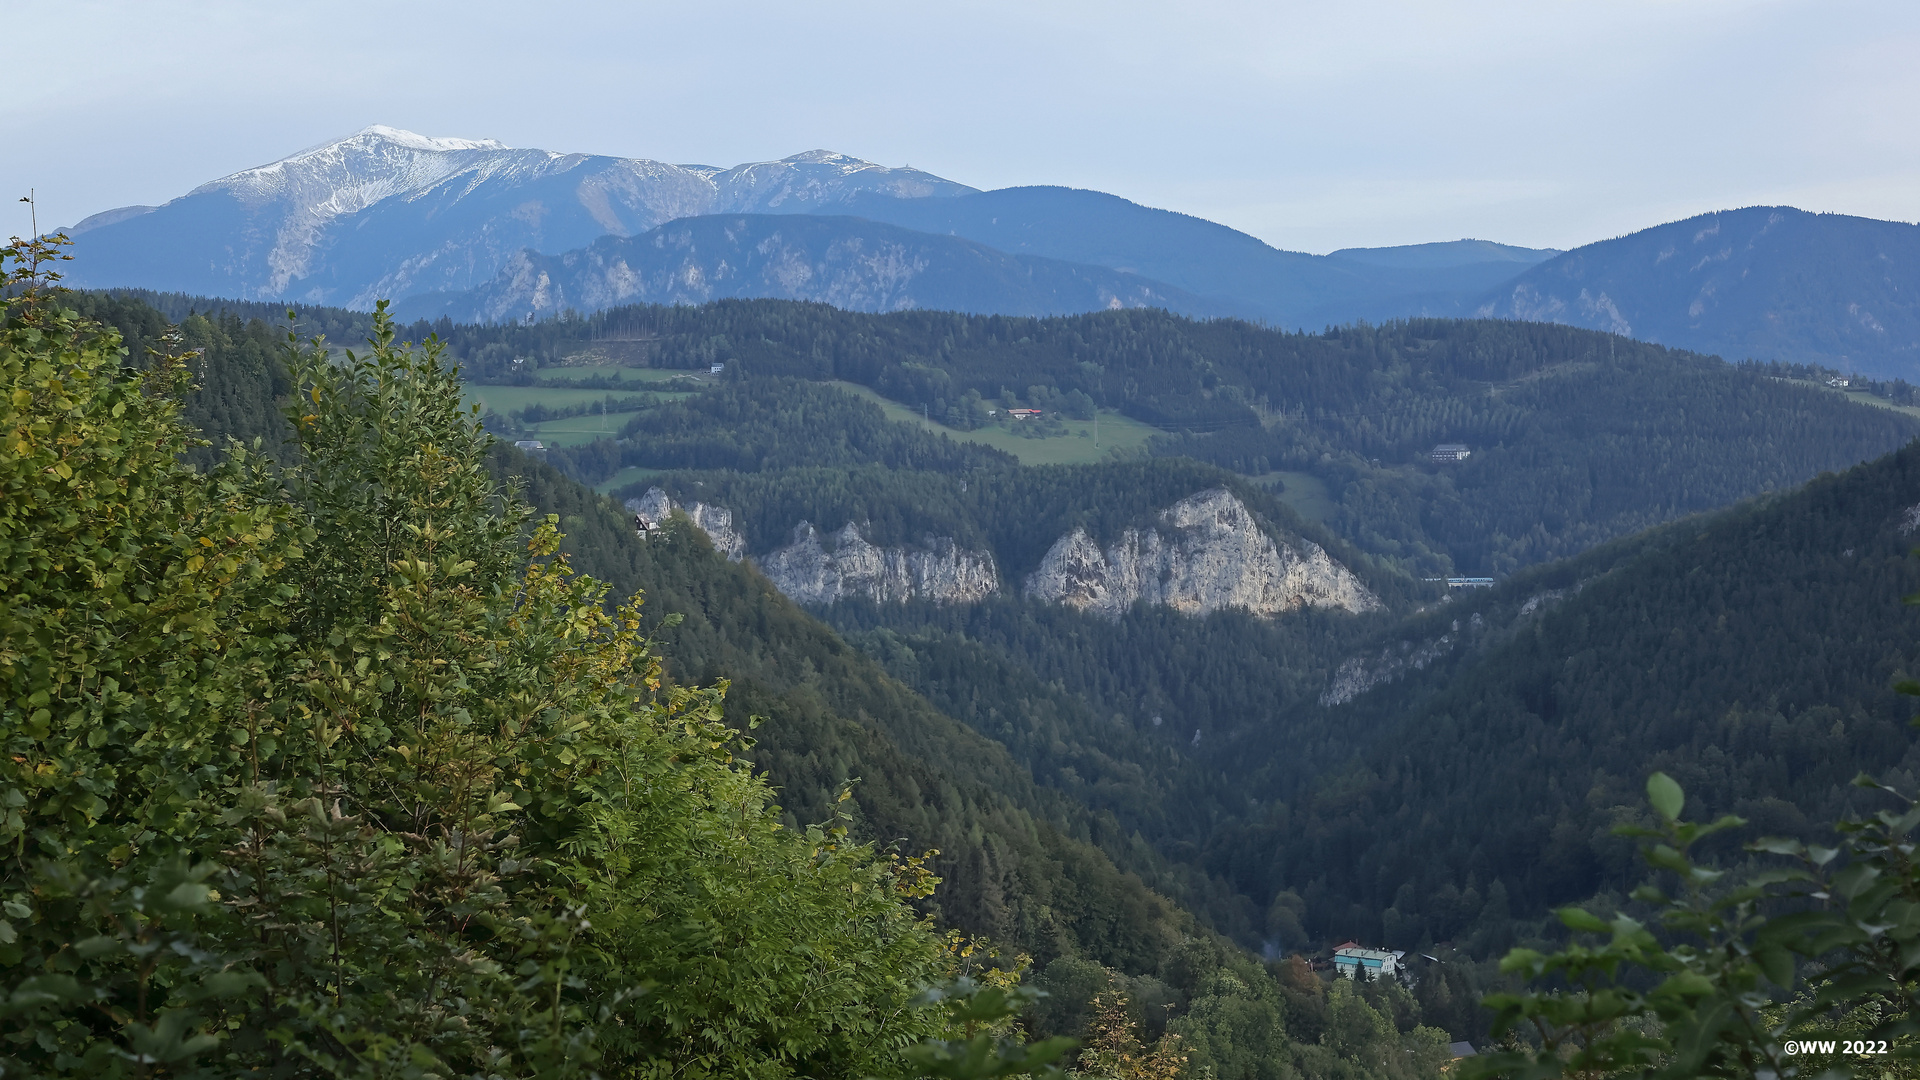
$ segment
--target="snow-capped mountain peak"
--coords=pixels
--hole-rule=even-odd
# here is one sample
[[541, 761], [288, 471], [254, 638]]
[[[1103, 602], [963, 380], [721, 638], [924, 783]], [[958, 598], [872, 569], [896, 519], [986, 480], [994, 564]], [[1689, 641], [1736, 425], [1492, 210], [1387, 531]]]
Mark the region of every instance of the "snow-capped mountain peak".
[[243, 197], [269, 197], [316, 185], [332, 189], [364, 186], [392, 193], [430, 184], [458, 169], [471, 154], [510, 151], [504, 143], [490, 139], [436, 138], [382, 125], [373, 125], [351, 135], [326, 141], [276, 161], [235, 173], [201, 186], [189, 194], [225, 189]]
[[887, 168], [876, 163], [823, 149], [815, 149], [781, 159], [777, 164], [789, 164], [826, 165], [836, 167], [845, 173]]
[[[278, 160], [217, 179], [151, 212], [111, 211], [85, 221], [95, 261], [91, 277], [115, 284], [164, 280], [143, 269], [136, 278], [111, 266], [112, 237], [179, 230], [163, 251], [208, 245], [204, 253], [178, 257], [181, 266], [206, 267], [172, 275], [169, 283], [222, 294], [368, 305], [375, 297], [471, 287], [489, 279], [521, 247], [551, 253], [582, 247], [602, 236], [635, 236], [673, 219], [716, 213], [807, 213], [833, 209], [868, 194], [914, 198], [972, 193], [973, 189], [912, 168], [894, 168], [824, 149], [727, 168], [675, 165], [644, 159], [512, 148], [497, 140], [432, 136], [375, 124]], [[225, 240], [207, 233], [208, 215], [231, 223]]]
[[512, 149], [507, 144], [493, 139], [472, 139], [424, 136], [406, 130], [375, 124], [363, 129], [350, 138], [371, 137], [420, 150], [441, 151], [474, 150], [503, 150]]

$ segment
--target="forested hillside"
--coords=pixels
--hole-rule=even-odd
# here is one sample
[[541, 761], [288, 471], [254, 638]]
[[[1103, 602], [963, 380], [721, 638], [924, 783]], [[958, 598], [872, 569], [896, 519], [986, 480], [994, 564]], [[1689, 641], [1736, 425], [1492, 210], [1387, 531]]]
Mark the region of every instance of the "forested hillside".
[[[816, 305], [755, 301], [684, 307], [628, 308], [523, 326], [415, 325], [413, 333], [439, 332], [472, 381], [532, 384], [577, 362], [697, 369], [726, 362], [727, 399], [634, 417], [612, 446], [575, 449], [563, 469], [595, 483], [625, 467], [757, 469], [811, 464], [914, 463], [926, 454], [835, 447], [881, 437], [872, 414], [771, 379], [856, 382], [939, 421], [940, 433], [963, 441], [997, 409], [1032, 406], [1063, 417], [1113, 409], [1161, 429], [1149, 452], [1208, 461], [1262, 481], [1351, 541], [1416, 576], [1501, 573], [1584, 550], [1596, 543], [1870, 459], [1912, 438], [1920, 422], [1893, 410], [1867, 409], [1799, 382], [1613, 336], [1548, 324], [1429, 320], [1292, 335], [1229, 320], [1194, 322], [1151, 310], [1025, 320], [918, 311], [869, 316]], [[1473, 453], [1464, 461], [1436, 466], [1426, 454], [1438, 442], [1463, 442]], [[353, 313], [304, 314], [331, 333], [352, 331]], [[163, 297], [171, 308], [192, 307], [185, 298]]]
[[[671, 629], [673, 677], [691, 686], [729, 678], [728, 719], [744, 730], [753, 715], [780, 716], [783, 722], [760, 732], [759, 754], [774, 777], [790, 821], [797, 824], [830, 819], [838, 790], [851, 779], [867, 836], [943, 851], [936, 864], [959, 884], [939, 899], [952, 924], [1022, 947], [1045, 961], [1058, 956], [1085, 956], [1135, 973], [1153, 970], [1159, 955], [1192, 928], [1182, 915], [1115, 870], [1101, 854], [1057, 831], [1092, 827], [1068, 801], [1043, 797], [1003, 751], [935, 712], [741, 567], [719, 558], [696, 532], [650, 544], [635, 536], [627, 514], [541, 465], [509, 450], [496, 450], [490, 465], [502, 479], [517, 478], [534, 508], [561, 515], [566, 549], [581, 570], [613, 585], [619, 595], [646, 594], [652, 620], [675, 614], [687, 620]], [[264, 323], [189, 320], [179, 333], [205, 364], [199, 390], [188, 398], [187, 418], [213, 439], [262, 440], [270, 447], [286, 428], [277, 408], [288, 379]], [[130, 302], [107, 313], [131, 328], [130, 343], [157, 342], [165, 324], [142, 305]]]
[[[985, 419], [985, 408], [1038, 403], [1060, 411], [1075, 397], [1161, 427], [1153, 454], [1190, 456], [1305, 491], [1324, 485], [1326, 522], [1338, 533], [1418, 574], [1498, 573], [1583, 550], [1598, 542], [1867, 460], [1899, 445], [1920, 430], [1914, 419], [1697, 356], [1590, 331], [1544, 324], [1426, 320], [1292, 335], [1229, 320], [1195, 322], [1148, 310], [1040, 320], [917, 312], [871, 315], [763, 301], [680, 308], [632, 308], [524, 327], [442, 327], [477, 379], [511, 379], [531, 363], [556, 363], [590, 349], [620, 348], [629, 361], [681, 369], [728, 361], [728, 378], [782, 377], [855, 382], [942, 420], [957, 438]], [[1465, 462], [1436, 467], [1425, 455], [1438, 442], [1464, 442], [1473, 452]]]
[[618, 439], [600, 440], [553, 456], [555, 464], [574, 477], [592, 484], [610, 478], [621, 468], [721, 470], [744, 474], [811, 466], [879, 465], [891, 469], [953, 473], [1009, 468], [1016, 463], [1011, 456], [976, 444], [960, 442], [888, 420], [878, 407], [831, 386], [789, 378], [726, 381], [710, 392], [639, 413], [622, 428]]
[[797, 522], [806, 521], [828, 532], [856, 522], [867, 540], [881, 545], [911, 543], [931, 534], [992, 551], [1005, 581], [1017, 585], [1062, 535], [1083, 528], [1098, 543], [1109, 542], [1183, 498], [1210, 488], [1227, 488], [1277, 532], [1317, 542], [1364, 576], [1371, 587], [1396, 601], [1422, 591], [1421, 586], [1299, 515], [1268, 490], [1228, 471], [1186, 459], [1159, 459], [1086, 466], [975, 469], [961, 474], [871, 466], [854, 469], [814, 467], [748, 473], [677, 471], [642, 480], [615, 493], [629, 496], [655, 484], [682, 500], [718, 503], [731, 509], [752, 553], [764, 553], [785, 542]]
[[[126, 367], [119, 335], [66, 309], [41, 274], [44, 247], [22, 240], [0, 253], [0, 422], [9, 450], [0, 460], [0, 717], [1, 761], [0, 1070], [46, 1077], [496, 1075], [553, 1078], [652, 1073], [858, 1076], [909, 1071], [903, 1050], [952, 1053], [940, 1037], [971, 1038], [918, 992], [959, 972], [958, 956], [909, 904], [932, 886], [921, 868], [826, 827], [782, 828], [768, 786], [732, 758], [736, 736], [717, 719], [725, 688], [666, 684], [634, 609], [554, 556], [559, 535], [493, 482], [481, 465], [487, 439], [432, 351], [397, 345], [384, 319], [362, 357], [342, 364], [315, 346], [284, 355], [298, 453], [282, 463], [238, 451], [209, 472], [187, 461], [196, 434], [180, 417], [195, 355], [177, 347]], [[978, 1049], [1001, 1062], [1025, 1052], [987, 1040]]]
[[[1743, 490], [1686, 487], [1713, 478], [1784, 487], [1822, 455], [1865, 453], [1874, 440], [1897, 441], [1909, 421], [1813, 389], [1564, 328], [1484, 323], [1391, 328], [1309, 337], [1135, 315], [1021, 323], [918, 314], [878, 319], [783, 305], [720, 305], [706, 309], [658, 309], [522, 328], [440, 328], [488, 376], [526, 376], [515, 355], [550, 365], [595, 340], [642, 351], [650, 364], [728, 363], [715, 389], [639, 415], [618, 442], [553, 453], [555, 464], [593, 480], [619, 466], [665, 470], [637, 483], [731, 507], [753, 553], [772, 549], [800, 519], [830, 530], [857, 521], [876, 544], [940, 535], [991, 549], [1013, 581], [1074, 524], [1106, 537], [1199, 487], [1223, 483], [1269, 519], [1327, 545], [1392, 602], [1413, 602], [1428, 589], [1344, 544], [1361, 496], [1374, 500], [1376, 524], [1422, 511], [1430, 535], [1443, 519], [1418, 492], [1444, 491], [1482, 515], [1498, 511], [1491, 496], [1528, 490], [1493, 465], [1515, 459], [1536, 467], [1527, 483], [1574, 483], [1625, 520], [1648, 521]], [[1366, 733], [1400, 718], [1400, 693], [1437, 683], [1441, 664], [1394, 692], [1327, 709], [1317, 701], [1355, 656], [1439, 638], [1407, 631], [1367, 646], [1386, 620], [1314, 614], [1267, 622], [1225, 610], [1198, 620], [1145, 610], [1112, 622], [1017, 599], [970, 606], [841, 604], [826, 614], [898, 677], [977, 731], [1005, 745], [1038, 785], [1022, 812], [1085, 803], [1110, 823], [1084, 835], [1240, 940], [1291, 947], [1337, 933], [1386, 933], [1385, 913], [1439, 941], [1504, 922], [1497, 894], [1515, 917], [1565, 890], [1606, 880], [1585, 858], [1563, 874], [1535, 866], [1521, 880], [1490, 866], [1452, 875], [1458, 905], [1399, 903], [1399, 889], [1346, 874], [1300, 876], [1325, 850], [1297, 848], [1333, 826], [1298, 827], [1330, 775], [1365, 775]], [[1202, 449], [1244, 436], [1366, 445], [1385, 430], [1335, 409], [1430, 389], [1444, 408], [1501, 410], [1535, 441], [1510, 452], [1486, 452], [1448, 471], [1415, 465], [1390, 474], [1328, 450], [1321, 474], [1352, 473], [1325, 533], [1247, 481], [1178, 461], [1060, 470], [1013, 469], [992, 453], [884, 421], [871, 407], [813, 380], [834, 374], [953, 382], [967, 363], [895, 363], [929, 327], [959, 332], [945, 354], [997, 365], [995, 343], [1045, 377], [1053, 345], [1132, 342], [1135, 375], [1186, 379], [1204, 358], [1215, 387], [1190, 399], [1207, 408], [1239, 409], [1222, 369], [1195, 345], [1215, 333], [1240, 341], [1243, 376], [1267, 345], [1295, 368], [1290, 385], [1318, 405], [1295, 421], [1181, 436], [1177, 445]], [[1604, 521], [1550, 517], [1559, 489], [1537, 493], [1529, 532], [1547, 548], [1606, 536]], [[1551, 417], [1565, 428], [1617, 453], [1583, 460], [1543, 429]], [[189, 322], [187, 331], [267, 345], [264, 328]], [[1606, 344], [1612, 357], [1538, 367], [1557, 350]], [[1080, 362], [1050, 371], [1091, 401], [1107, 375], [1076, 384]], [[1622, 375], [1641, 372], [1648, 386], [1694, 390], [1648, 403]], [[1551, 818], [1532, 829], [1591, 837], [1600, 824]], [[1624, 757], [1610, 776], [1631, 788], [1634, 768]], [[1570, 566], [1623, 557], [1616, 545]], [[1478, 386], [1474, 397], [1447, 397], [1449, 386]], [[673, 470], [692, 461], [731, 469]], [[811, 342], [802, 359], [785, 339]]]
[[[1038, 1031], [1082, 1032], [1094, 1017], [1085, 1002], [1116, 989], [1147, 1035], [1179, 1034], [1194, 1065], [1211, 1065], [1221, 1076], [1411, 1076], [1442, 1060], [1443, 1031], [1420, 1025], [1424, 1015], [1462, 1035], [1478, 1031], [1469, 984], [1451, 976], [1426, 983], [1418, 998], [1389, 984], [1355, 991], [1284, 964], [1270, 971], [1213, 935], [1139, 879], [1204, 899], [1218, 889], [1155, 851], [1105, 807], [1092, 808], [1055, 784], [1035, 784], [1022, 759], [955, 722], [782, 598], [749, 568], [724, 561], [687, 525], [642, 541], [619, 506], [512, 452], [497, 450], [490, 463], [497, 475], [519, 476], [535, 509], [556, 514], [577, 567], [613, 583], [615, 597], [638, 587], [648, 596], [644, 625], [663, 643], [669, 685], [687, 687], [728, 680], [722, 715], [758, 740], [744, 754], [768, 773], [788, 825], [833, 819], [838, 791], [850, 782], [854, 833], [905, 855], [938, 846], [931, 866], [946, 879], [923, 904], [937, 919], [1033, 954], [1058, 1002], [1033, 1019]], [[290, 463], [308, 453], [280, 441], [290, 430], [271, 407], [296, 381], [266, 347], [277, 334], [263, 324], [216, 317], [185, 325], [203, 383], [187, 395], [185, 413], [210, 436], [255, 439]], [[137, 301], [113, 301], [96, 309], [126, 327], [134, 350], [159, 340], [166, 327]]]
[[[1639, 879], [1631, 844], [1609, 830], [1640, 815], [1639, 782], [1653, 768], [1680, 779], [1701, 816], [1735, 812], [1753, 823], [1749, 835], [1805, 835], [1844, 810], [1878, 810], [1877, 798], [1847, 785], [1858, 771], [1911, 790], [1920, 771], [1920, 745], [1908, 724], [1916, 708], [1893, 689], [1920, 665], [1920, 623], [1901, 599], [1920, 589], [1920, 562], [1911, 555], [1920, 499], [1920, 448], [1910, 447], [1859, 469], [1818, 479], [1804, 489], [1663, 530], [1517, 577], [1487, 594], [1459, 597], [1352, 651], [1355, 675], [1403, 675], [1343, 704], [1301, 711], [1266, 746], [1265, 780], [1251, 790], [1275, 801], [1241, 827], [1221, 830], [1207, 865], [1227, 875], [1236, 864], [1271, 876], [1234, 877], [1241, 890], [1296, 889], [1320, 932], [1378, 934], [1402, 947], [1460, 937], [1509, 913], [1516, 917], [1602, 890], [1620, 893]], [[1427, 654], [1424, 672], [1396, 662], [1417, 651]], [[1301, 755], [1301, 748], [1324, 744], [1337, 752]]]

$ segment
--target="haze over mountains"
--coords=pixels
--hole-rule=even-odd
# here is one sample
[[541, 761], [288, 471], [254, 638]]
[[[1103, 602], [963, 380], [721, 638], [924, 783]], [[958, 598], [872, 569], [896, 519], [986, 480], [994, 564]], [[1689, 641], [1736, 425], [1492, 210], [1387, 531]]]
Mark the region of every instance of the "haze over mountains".
[[[637, 301], [681, 303], [728, 297], [784, 297], [871, 311], [927, 308], [1010, 314], [1054, 314], [1149, 305], [1196, 317], [1237, 316], [1295, 329], [1409, 317], [1483, 315], [1570, 323], [1728, 356], [1813, 362], [1860, 372], [1920, 378], [1920, 226], [1755, 207], [1673, 223], [1563, 253], [1473, 240], [1315, 254], [1282, 251], [1223, 225], [1098, 192], [1044, 186], [982, 191], [911, 168], [892, 168], [823, 150], [729, 168], [512, 148], [491, 140], [437, 139], [380, 126], [214, 181], [160, 207], [125, 207], [92, 216], [72, 228], [82, 257], [74, 283], [368, 308], [379, 297], [403, 301], [402, 310], [466, 320], [516, 319]], [[772, 215], [813, 215], [819, 220], [783, 224]]]

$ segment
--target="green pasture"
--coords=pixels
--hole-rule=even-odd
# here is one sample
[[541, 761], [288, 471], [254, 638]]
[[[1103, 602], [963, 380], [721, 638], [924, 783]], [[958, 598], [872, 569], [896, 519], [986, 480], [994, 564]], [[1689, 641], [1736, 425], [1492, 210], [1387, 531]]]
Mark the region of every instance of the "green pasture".
[[1304, 518], [1318, 522], [1323, 522], [1337, 510], [1326, 485], [1320, 478], [1308, 473], [1288, 471], [1278, 471], [1252, 478], [1257, 482], [1271, 486], [1276, 482], [1281, 486], [1276, 495]]
[[663, 474], [667, 470], [642, 466], [628, 466], [622, 468], [611, 477], [595, 486], [595, 490], [602, 494], [608, 494], [616, 490]]
[[1897, 412], [1920, 419], [1920, 407], [1901, 405], [1870, 394], [1862, 390], [1846, 389], [1822, 386], [1821, 389], [1842, 395], [1858, 403]]
[[603, 438], [615, 438], [627, 421], [638, 415], [640, 410], [606, 413], [604, 418], [599, 414], [546, 421], [538, 424], [522, 425], [527, 433], [520, 438], [535, 438], [550, 446], [567, 447], [581, 445]]
[[605, 378], [622, 382], [656, 384], [670, 382], [677, 379], [686, 379], [704, 383], [713, 380], [704, 370], [639, 368], [611, 365], [592, 366], [562, 366], [544, 367], [537, 370], [537, 377], [553, 381], [580, 381], [597, 378]]
[[609, 389], [594, 389], [563, 387], [530, 387], [465, 384], [464, 394], [467, 401], [480, 403], [493, 412], [503, 415], [523, 409], [535, 403], [556, 408], [601, 401], [610, 395], [621, 397], [643, 392], [653, 394], [667, 400], [685, 396], [695, 391], [667, 390], [638, 385]]
[[1012, 454], [1024, 465], [1083, 464], [1098, 462], [1118, 450], [1128, 453], [1143, 447], [1149, 438], [1162, 432], [1147, 424], [1104, 409], [1099, 412], [1097, 446], [1093, 437], [1094, 421], [1066, 420], [1067, 435], [1040, 439], [1023, 437], [1009, 428], [995, 425], [970, 431], [957, 430], [924, 418], [919, 411], [885, 398], [869, 388], [850, 382], [836, 381], [832, 384], [880, 406], [891, 420], [912, 423], [958, 440], [989, 446]]

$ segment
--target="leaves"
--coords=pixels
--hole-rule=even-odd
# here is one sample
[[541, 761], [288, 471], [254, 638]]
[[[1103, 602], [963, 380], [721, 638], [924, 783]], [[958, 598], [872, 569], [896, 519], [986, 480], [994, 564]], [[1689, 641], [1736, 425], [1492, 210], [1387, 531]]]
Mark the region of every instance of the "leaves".
[[1514, 949], [1501, 968], [1533, 980], [1558, 980], [1565, 988], [1489, 996], [1497, 1033], [1527, 1031], [1535, 1045], [1483, 1057], [1468, 1064], [1469, 1076], [1549, 1076], [1565, 1074], [1618, 1077], [1815, 1076], [1849, 1064], [1831, 1054], [1799, 1053], [1802, 1038], [1831, 1039], [1836, 1030], [1884, 1040], [1894, 1053], [1872, 1063], [1908, 1071], [1920, 1056], [1920, 916], [1920, 868], [1907, 835], [1917, 819], [1892, 812], [1838, 822], [1844, 849], [1817, 848], [1793, 840], [1761, 839], [1747, 850], [1793, 860], [1728, 886], [1722, 874], [1697, 864], [1689, 849], [1701, 838], [1739, 823], [1728, 817], [1703, 827], [1678, 819], [1685, 795], [1672, 779], [1657, 773], [1648, 782], [1648, 796], [1663, 821], [1642, 852], [1649, 865], [1673, 875], [1682, 887], [1675, 897], [1649, 884], [1634, 896], [1657, 909], [1660, 936], [1622, 914], [1609, 927], [1587, 912], [1565, 908], [1560, 918], [1570, 929], [1591, 933], [1610, 928], [1612, 939], [1598, 947], [1572, 945], [1552, 955]]
[[1679, 819], [1684, 806], [1684, 794], [1678, 783], [1664, 773], [1655, 771], [1647, 780], [1646, 789], [1649, 802], [1665, 821], [1673, 822]]
[[0, 675], [8, 691], [0, 724], [10, 755], [0, 762], [0, 896], [7, 896], [0, 1064], [26, 1076], [65, 1072], [209, 1075], [256, 1069], [303, 1075], [586, 1075], [608, 1049], [667, 1070], [877, 1070], [941, 1022], [912, 996], [946, 964], [939, 940], [905, 901], [925, 877], [827, 831], [782, 829], [770, 789], [734, 760], [735, 735], [718, 721], [723, 689], [665, 685], [634, 601], [615, 606], [606, 586], [569, 570], [552, 520], [523, 535], [527, 511], [484, 472], [486, 444], [435, 344], [400, 346], [383, 307], [374, 314], [372, 348], [336, 364], [322, 343], [290, 345], [302, 404], [295, 464], [282, 469], [236, 445], [211, 474], [188, 466], [181, 357], [157, 356], [148, 375], [121, 367], [114, 335], [36, 300], [0, 318], [0, 362], [12, 380], [0, 426], [17, 450], [1, 462]]

